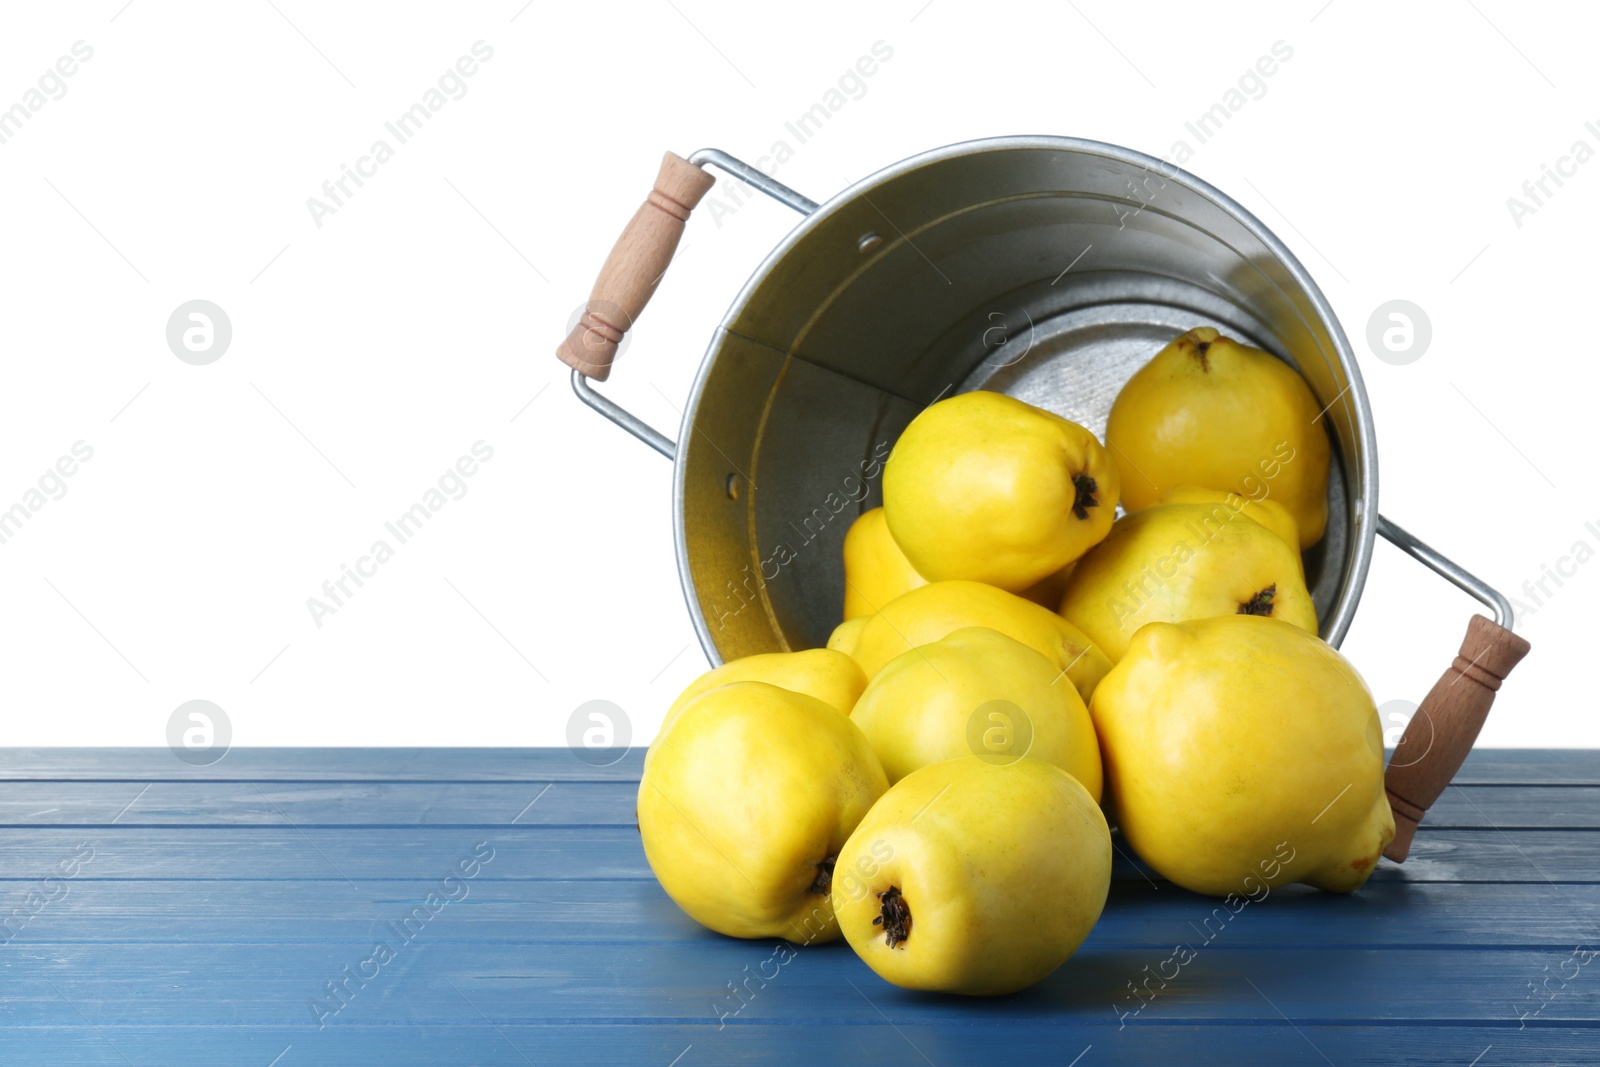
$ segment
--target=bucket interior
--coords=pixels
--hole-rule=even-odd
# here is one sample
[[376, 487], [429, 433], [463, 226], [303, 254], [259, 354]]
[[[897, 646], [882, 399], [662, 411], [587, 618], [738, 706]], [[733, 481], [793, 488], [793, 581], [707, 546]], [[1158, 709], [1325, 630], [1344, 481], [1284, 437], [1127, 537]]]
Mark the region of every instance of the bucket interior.
[[1265, 231], [1202, 184], [1165, 164], [1108, 145], [1041, 138], [972, 143], [909, 160], [841, 193], [798, 227], [758, 271], [717, 331], [684, 417], [677, 464], [678, 546], [685, 587], [706, 652], [716, 663], [748, 654], [821, 646], [843, 616], [843, 537], [857, 514], [881, 503], [882, 461], [909, 420], [938, 397], [980, 387], [1008, 393], [1085, 425], [1102, 438], [1110, 404], [1128, 377], [1176, 335], [1202, 324], [1273, 353], [1299, 369], [1326, 410], [1320, 421], [1333, 440], [1327, 533], [1303, 558], [1325, 637], [1337, 645], [1350, 621], [1372, 540], [1359, 524], [1377, 499], [1369, 434], [1361, 432], [1366, 397], [1337, 325], [1319, 313], [1302, 272]]

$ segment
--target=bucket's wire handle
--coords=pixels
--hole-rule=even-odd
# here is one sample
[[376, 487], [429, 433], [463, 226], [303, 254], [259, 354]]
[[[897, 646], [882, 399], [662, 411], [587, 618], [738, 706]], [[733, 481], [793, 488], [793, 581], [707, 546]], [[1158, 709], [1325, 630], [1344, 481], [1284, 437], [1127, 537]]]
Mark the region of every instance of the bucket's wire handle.
[[674, 256], [690, 214], [715, 181], [703, 168], [710, 163], [804, 215], [813, 212], [819, 205], [731, 155], [715, 149], [703, 149], [686, 158], [666, 152], [653, 188], [622, 232], [601, 269], [582, 317], [557, 350], [558, 358], [573, 368], [572, 383], [579, 399], [671, 460], [675, 454], [675, 444], [655, 429], [592, 389], [587, 380], [606, 381], [623, 337], [646, 306]]
[[1380, 514], [1377, 530], [1389, 541], [1493, 610], [1494, 619], [1474, 614], [1457, 657], [1419, 705], [1395, 749], [1386, 772], [1385, 784], [1395, 821], [1395, 837], [1383, 854], [1398, 863], [1406, 859], [1417, 826], [1433, 802], [1443, 793], [1467, 757], [1485, 721], [1502, 681], [1530, 650], [1530, 642], [1512, 633], [1513, 611], [1506, 597]]

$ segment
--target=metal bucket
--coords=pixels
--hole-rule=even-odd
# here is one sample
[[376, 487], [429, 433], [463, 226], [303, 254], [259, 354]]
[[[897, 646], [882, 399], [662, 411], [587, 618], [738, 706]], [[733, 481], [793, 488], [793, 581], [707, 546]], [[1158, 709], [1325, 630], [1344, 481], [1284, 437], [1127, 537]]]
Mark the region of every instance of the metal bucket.
[[[961, 143], [914, 156], [860, 181], [820, 206], [723, 152], [704, 149], [687, 162], [725, 170], [805, 216], [758, 268], [712, 336], [674, 445], [593, 390], [585, 375], [604, 379], [610, 357], [591, 354], [620, 338], [657, 280], [628, 298], [614, 296], [602, 274], [590, 310], [563, 348], [579, 397], [675, 461], [675, 530], [681, 582], [701, 644], [712, 663], [757, 653], [821, 646], [842, 617], [844, 535], [855, 515], [878, 504], [882, 462], [904, 426], [929, 403], [953, 392], [982, 388], [1008, 393], [1085, 425], [1102, 438], [1111, 403], [1129, 376], [1176, 335], [1203, 324], [1273, 353], [1298, 368], [1323, 406], [1322, 422], [1333, 441], [1327, 533], [1304, 560], [1324, 639], [1337, 646], [1346, 634], [1362, 592], [1378, 532], [1489, 606], [1500, 629], [1512, 621], [1505, 597], [1379, 516], [1375, 433], [1368, 399], [1345, 333], [1309, 273], [1269, 229], [1221, 190], [1163, 161], [1126, 148], [1074, 138], [1016, 136]], [[661, 183], [651, 198], [681, 223], [704, 188], [663, 196]], [[677, 233], [653, 262], [665, 269]]]

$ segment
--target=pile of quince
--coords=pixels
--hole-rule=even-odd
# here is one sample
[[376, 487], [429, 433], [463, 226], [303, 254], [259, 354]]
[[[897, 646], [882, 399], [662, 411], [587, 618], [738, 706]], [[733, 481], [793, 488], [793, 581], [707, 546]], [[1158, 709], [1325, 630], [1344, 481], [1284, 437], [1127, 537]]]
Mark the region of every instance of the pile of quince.
[[1342, 893], [1360, 887], [1394, 832], [1383, 784], [1382, 734], [1371, 694], [1347, 661], [1320, 639], [1300, 557], [1324, 532], [1330, 447], [1312, 391], [1288, 364], [1201, 326], [1169, 343], [1127, 383], [1111, 408], [1104, 444], [1082, 426], [1008, 396], [978, 390], [933, 403], [906, 428], [884, 467], [883, 506], [861, 514], [845, 539], [845, 618], [824, 649], [749, 656], [708, 672], [678, 697], [646, 757], [637, 807], [645, 854], [666, 892], [695, 920], [732, 937], [778, 937], [805, 945], [843, 937], [882, 977], [901, 986], [970, 994], [1006, 994], [1044, 978], [1085, 940], [1107, 901], [1113, 853], [1107, 810], [1127, 843], [1155, 872], [1198, 893], [1245, 896], [1295, 881]]

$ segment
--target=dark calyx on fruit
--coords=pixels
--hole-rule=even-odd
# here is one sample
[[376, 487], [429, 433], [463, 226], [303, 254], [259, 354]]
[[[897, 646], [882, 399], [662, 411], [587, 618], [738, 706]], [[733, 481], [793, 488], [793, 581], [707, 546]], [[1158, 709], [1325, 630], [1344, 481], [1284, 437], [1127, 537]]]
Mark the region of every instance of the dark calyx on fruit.
[[873, 925], [882, 925], [886, 932], [886, 944], [892, 949], [907, 941], [912, 924], [912, 919], [909, 907], [897, 886], [892, 886], [879, 895], [881, 903], [881, 911], [879, 916], [873, 920]]
[[1272, 616], [1273, 602], [1277, 588], [1273, 583], [1256, 594], [1248, 601], [1241, 604], [1238, 609], [1238, 614], [1262, 616]]
[[1194, 348], [1196, 356], [1201, 366], [1203, 372], [1209, 372], [1208, 350], [1213, 342], [1197, 340]]
[[829, 857], [817, 863], [817, 873], [809, 889], [810, 894], [826, 896], [831, 892], [831, 881], [836, 862], [836, 857]]
[[1099, 506], [1095, 495], [1098, 490], [1096, 479], [1086, 474], [1081, 474], [1072, 479], [1076, 491], [1075, 498], [1072, 508], [1073, 513], [1077, 518], [1085, 520], [1089, 518], [1088, 508]]

